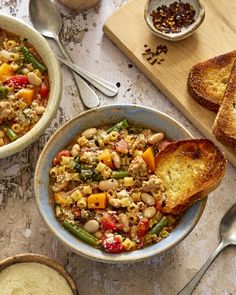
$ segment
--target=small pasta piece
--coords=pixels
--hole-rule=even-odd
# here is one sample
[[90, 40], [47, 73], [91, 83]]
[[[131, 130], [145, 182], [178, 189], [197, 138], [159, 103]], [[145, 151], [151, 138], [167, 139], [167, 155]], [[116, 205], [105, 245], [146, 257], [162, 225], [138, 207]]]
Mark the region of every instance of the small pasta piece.
[[139, 207], [133, 202], [127, 207], [127, 211], [133, 213], [137, 213], [139, 211]]
[[118, 199], [114, 198], [110, 198], [109, 200], [109, 204], [114, 207], [116, 208], [120, 208], [121, 204], [121, 201]]
[[7, 41], [6, 42], [6, 47], [7, 49], [15, 47], [17, 44], [15, 40], [9, 40]]
[[90, 185], [87, 185], [83, 187], [83, 193], [84, 195], [88, 195], [92, 194], [92, 190]]
[[137, 223], [138, 219], [138, 216], [134, 213], [127, 213], [127, 218], [128, 216], [129, 223], [133, 224]]
[[101, 162], [99, 162], [95, 170], [98, 172], [102, 172], [107, 166], [103, 163]]
[[11, 126], [12, 130], [16, 133], [19, 133], [21, 131], [21, 127], [20, 124], [14, 124]]
[[129, 221], [127, 215], [123, 213], [120, 213], [118, 217], [120, 222], [123, 226], [123, 230], [124, 232], [128, 232], [129, 230]]
[[81, 198], [77, 201], [77, 206], [79, 209], [83, 209], [87, 208], [87, 203], [86, 198], [83, 197]]
[[89, 141], [88, 140], [85, 136], [82, 136], [78, 138], [77, 141], [80, 146], [84, 146], [88, 144]]
[[52, 167], [54, 168], [50, 169], [49, 173], [52, 178], [56, 178], [58, 174], [58, 170], [57, 167]]
[[130, 206], [130, 202], [131, 203], [129, 198], [128, 197], [126, 198], [122, 198], [120, 201], [121, 208], [122, 206], [123, 208], [126, 207]]
[[5, 132], [1, 130], [0, 131], [0, 138], [3, 138], [5, 136]]
[[133, 186], [134, 182], [134, 181], [133, 177], [124, 177], [124, 186], [128, 187]]
[[107, 165], [102, 171], [101, 173], [104, 179], [106, 179], [110, 177], [112, 172], [112, 171]]
[[15, 62], [17, 62], [19, 59], [20, 58], [19, 53], [11, 53], [10, 55], [11, 59]]
[[56, 213], [56, 216], [59, 217], [63, 214], [62, 213], [60, 206], [56, 206], [56, 211], [55, 209]]
[[136, 247], [136, 243], [127, 238], [122, 242], [122, 245], [126, 251], [129, 251], [135, 248]]
[[141, 201], [141, 192], [134, 192], [131, 194], [131, 198], [134, 200], [132, 201], [136, 203]]
[[107, 192], [107, 196], [108, 200], [110, 198], [116, 198], [117, 196], [114, 190], [108, 190]]
[[82, 193], [78, 190], [77, 190], [71, 194], [72, 199], [77, 202], [79, 200], [83, 197]]

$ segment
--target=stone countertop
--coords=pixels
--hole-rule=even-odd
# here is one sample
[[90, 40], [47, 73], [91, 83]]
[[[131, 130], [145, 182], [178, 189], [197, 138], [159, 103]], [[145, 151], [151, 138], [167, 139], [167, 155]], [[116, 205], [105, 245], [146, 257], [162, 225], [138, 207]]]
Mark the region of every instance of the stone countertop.
[[[211, 194], [204, 212], [199, 222], [195, 228], [184, 241], [164, 254], [136, 264], [112, 265], [95, 262], [81, 257], [66, 249], [49, 231], [38, 214], [34, 198], [33, 184], [34, 170], [39, 154], [50, 135], [67, 120], [84, 110], [83, 106], [80, 100], [70, 72], [62, 66], [64, 87], [62, 101], [57, 115], [44, 135], [21, 153], [0, 161], [0, 259], [19, 253], [33, 252], [47, 255], [62, 263], [72, 275], [77, 284], [80, 295], [104, 294], [115, 295], [132, 294], [141, 295], [175, 295], [188, 282], [217, 246], [219, 242], [218, 229], [220, 219], [228, 208], [235, 202], [236, 180], [236, 169], [229, 164], [224, 180], [218, 189]], [[62, 34], [63, 42], [69, 50], [74, 62], [103, 77], [120, 84], [119, 93], [117, 97], [110, 99], [98, 93], [102, 105], [118, 103], [128, 103], [141, 104], [163, 111], [180, 122], [196, 137], [203, 137], [195, 128], [169, 101], [114, 45], [102, 32], [102, 25], [108, 16], [125, 2], [121, 0], [102, 0], [101, 4], [83, 13], [76, 13], [68, 10], [57, 3], [63, 16], [64, 26]], [[194, 294], [199, 295], [229, 295], [236, 294], [236, 256], [234, 247], [228, 247], [215, 261], [202, 279]], [[13, 15], [29, 23], [27, 0], [0, 0], [1, 12]], [[57, 51], [55, 44], [50, 41], [50, 45]]]

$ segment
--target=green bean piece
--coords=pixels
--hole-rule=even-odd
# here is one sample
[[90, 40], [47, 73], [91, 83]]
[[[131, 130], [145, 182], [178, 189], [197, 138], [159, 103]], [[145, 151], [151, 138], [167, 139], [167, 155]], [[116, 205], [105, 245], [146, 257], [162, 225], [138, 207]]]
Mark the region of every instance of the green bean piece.
[[99, 173], [94, 173], [92, 176], [92, 180], [94, 181], [98, 181], [103, 180], [103, 176]]
[[113, 171], [112, 174], [112, 178], [119, 179], [123, 179], [123, 178], [128, 176], [128, 171]]
[[93, 246], [97, 246], [98, 244], [98, 239], [94, 236], [90, 234], [82, 228], [75, 225], [65, 220], [63, 223], [64, 227], [73, 234], [84, 242], [88, 244]]
[[8, 93], [8, 89], [6, 87], [0, 86], [0, 99], [5, 99], [6, 98]]
[[20, 48], [20, 50], [24, 56], [28, 61], [29, 62], [36, 68], [37, 68], [42, 72], [46, 71], [46, 67], [38, 61], [34, 55], [28, 50], [28, 48], [23, 46], [23, 47]]
[[11, 141], [15, 141], [18, 137], [17, 135], [10, 127], [6, 126], [1, 126], [1, 127], [0, 129], [3, 130]]
[[127, 119], [122, 120], [121, 122], [119, 122], [107, 130], [108, 134], [109, 133], [113, 131], [120, 131], [125, 129], [128, 128], [129, 125]]
[[168, 221], [167, 217], [165, 216], [163, 216], [161, 220], [155, 225], [154, 224], [153, 228], [147, 233], [151, 235], [156, 234], [158, 235], [165, 226], [167, 225]]

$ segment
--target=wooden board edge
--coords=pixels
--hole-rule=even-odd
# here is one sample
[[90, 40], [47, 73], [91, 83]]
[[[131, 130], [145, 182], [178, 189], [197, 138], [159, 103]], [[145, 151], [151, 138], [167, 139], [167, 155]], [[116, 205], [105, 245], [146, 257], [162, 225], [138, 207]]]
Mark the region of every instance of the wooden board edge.
[[[103, 27], [103, 31], [107, 36], [124, 54], [126, 56], [132, 61], [149, 80], [167, 97], [170, 99], [170, 100], [178, 109], [203, 135], [211, 140], [224, 152], [226, 157], [231, 164], [236, 168], [236, 155], [234, 158], [233, 152], [235, 152], [231, 149], [229, 149], [217, 141], [212, 133], [201, 125], [199, 123], [195, 118], [191, 116], [191, 113], [187, 109], [182, 107], [182, 106], [179, 102], [168, 90], [161, 82], [160, 85], [156, 85], [151, 72], [143, 66], [143, 64], [134, 60], [132, 52], [126, 48], [123, 44], [110, 29], [109, 26], [109, 22], [110, 16], [107, 21], [104, 23]], [[187, 83], [186, 86], [187, 88]]]

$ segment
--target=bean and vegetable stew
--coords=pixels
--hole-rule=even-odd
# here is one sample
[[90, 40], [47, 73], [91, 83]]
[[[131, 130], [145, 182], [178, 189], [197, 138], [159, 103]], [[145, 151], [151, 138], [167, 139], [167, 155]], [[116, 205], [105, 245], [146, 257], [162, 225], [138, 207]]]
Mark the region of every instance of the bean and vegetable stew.
[[46, 106], [49, 94], [49, 80], [47, 70], [36, 50], [26, 39], [6, 31], [0, 28], [0, 147], [12, 142], [25, 134], [37, 123], [45, 111]]
[[50, 177], [52, 193], [52, 199], [56, 216], [66, 229], [85, 242], [108, 253], [118, 253], [140, 249], [147, 245], [158, 242], [167, 236], [176, 224], [178, 217], [169, 215], [163, 215], [160, 210], [164, 189], [161, 181], [155, 173], [155, 157], [159, 150], [163, 149], [170, 141], [166, 139], [164, 133], [132, 126], [125, 119], [111, 127], [90, 128], [82, 132], [66, 149], [59, 152], [53, 160], [53, 166], [50, 171]]

